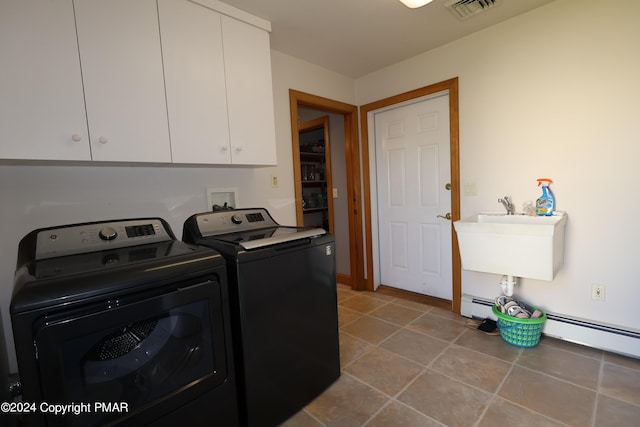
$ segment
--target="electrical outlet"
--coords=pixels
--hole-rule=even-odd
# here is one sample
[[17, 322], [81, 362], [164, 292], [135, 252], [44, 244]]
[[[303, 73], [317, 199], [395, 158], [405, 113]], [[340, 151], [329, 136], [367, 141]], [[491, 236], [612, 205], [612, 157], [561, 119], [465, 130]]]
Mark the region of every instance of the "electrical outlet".
[[271, 175], [271, 186], [274, 187], [278, 187], [279, 185], [279, 179], [277, 175]]
[[601, 301], [605, 302], [605, 285], [601, 284], [594, 284], [596, 283], [592, 284], [592, 300]]

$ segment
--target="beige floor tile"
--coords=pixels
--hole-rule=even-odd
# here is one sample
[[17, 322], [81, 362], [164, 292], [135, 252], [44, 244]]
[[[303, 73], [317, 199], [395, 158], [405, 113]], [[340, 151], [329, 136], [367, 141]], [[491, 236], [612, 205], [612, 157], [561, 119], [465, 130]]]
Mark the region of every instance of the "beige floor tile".
[[478, 353], [460, 346], [452, 345], [429, 366], [433, 369], [451, 377], [489, 392], [494, 393], [507, 375], [512, 366], [511, 364], [492, 357], [490, 356]]
[[583, 356], [579, 354], [563, 350], [550, 346], [539, 345], [538, 347], [524, 349], [516, 364], [551, 375], [594, 390], [597, 388], [601, 362], [599, 360]]
[[340, 332], [339, 337], [339, 347], [341, 368], [343, 369], [355, 360], [364, 354], [372, 348], [371, 344], [362, 340]]
[[640, 358], [636, 359], [637, 358], [632, 358], [612, 353], [604, 352], [604, 360], [605, 362], [617, 364], [631, 369], [640, 370]]
[[499, 335], [489, 335], [473, 329], [467, 328], [463, 334], [459, 336], [455, 343], [455, 344], [484, 353], [508, 362], [514, 362], [519, 356], [523, 349], [506, 343]]
[[446, 319], [457, 322], [462, 323], [466, 323], [467, 319], [454, 312], [437, 307], [433, 307], [430, 311], [430, 314]]
[[404, 326], [413, 321], [423, 314], [423, 312], [419, 311], [400, 305], [393, 303], [389, 303], [369, 313], [369, 315], [403, 326]]
[[339, 380], [308, 406], [286, 422], [282, 427], [401, 427], [464, 426], [491, 427], [515, 426], [556, 427], [562, 426], [591, 427], [636, 426], [640, 417], [640, 359], [629, 358], [543, 336], [539, 346], [527, 350], [506, 343], [498, 336], [487, 335], [467, 325], [467, 319], [440, 308], [376, 293], [352, 291], [349, 286], [338, 285], [341, 366], [343, 373]]
[[595, 403], [596, 393], [592, 391], [549, 376], [542, 373], [515, 366], [498, 393], [501, 397], [547, 416], [575, 427], [587, 427], [591, 425], [591, 419]]
[[380, 344], [380, 347], [410, 359], [423, 365], [427, 365], [449, 345], [447, 342], [406, 329], [401, 330]]
[[325, 425], [329, 427], [360, 427], [370, 418], [388, 401], [387, 397], [348, 375], [344, 374], [331, 387], [307, 406], [306, 410]]
[[395, 300], [396, 298], [392, 296], [369, 291], [362, 291], [362, 295], [388, 302]]
[[396, 298], [396, 299], [392, 301], [396, 304], [411, 308], [412, 309], [417, 310], [423, 312], [431, 311], [434, 307], [427, 304], [424, 304], [419, 302], [407, 300], [406, 299]]
[[473, 426], [483, 412], [491, 398], [491, 394], [478, 390], [437, 372], [428, 369], [423, 374], [398, 396], [398, 400], [435, 419], [450, 427], [456, 427]]
[[551, 337], [546, 336], [542, 335], [540, 342], [540, 345], [545, 345], [550, 346], [568, 351], [579, 354], [599, 360], [602, 359], [603, 351], [598, 349], [592, 348], [586, 346], [565, 341]]
[[353, 292], [354, 291], [338, 288], [337, 291], [337, 299], [338, 303], [339, 303], [349, 298], [353, 297], [357, 295], [357, 293]]
[[448, 341], [452, 341], [458, 337], [465, 329], [465, 324], [455, 321], [453, 321], [434, 315], [430, 312], [426, 313], [408, 325], [406, 326], [410, 329], [438, 338]]
[[635, 426], [640, 423], [640, 406], [633, 405], [616, 399], [601, 395], [598, 400], [598, 406], [596, 414], [595, 426], [600, 427], [606, 427]]
[[363, 313], [368, 313], [388, 303], [388, 301], [374, 298], [361, 294], [357, 294], [357, 295], [340, 302], [340, 306], [346, 307], [353, 310]]
[[405, 427], [439, 427], [443, 425], [415, 410], [395, 401], [391, 401], [388, 405], [383, 408], [367, 425], [367, 427], [394, 427], [398, 426]]
[[284, 423], [279, 427], [323, 427], [323, 424], [316, 420], [309, 414], [304, 410], [299, 412], [290, 418]]
[[605, 363], [603, 369], [600, 390], [604, 394], [636, 405], [640, 405], [640, 371], [622, 366], [613, 364]]
[[341, 328], [342, 331], [362, 339], [373, 344], [378, 344], [392, 334], [400, 329], [400, 327], [385, 321], [368, 316], [365, 316], [356, 320]]
[[339, 305], [338, 308], [338, 323], [339, 327], [341, 327], [365, 315], [364, 314]]
[[374, 348], [347, 367], [345, 371], [349, 373], [377, 389], [393, 397], [404, 388], [423, 371], [423, 367], [417, 364], [392, 353], [378, 348]]
[[499, 427], [506, 426], [529, 427], [561, 427], [565, 425], [561, 423], [529, 410], [516, 405], [501, 398], [496, 398], [491, 403], [478, 426], [479, 427]]

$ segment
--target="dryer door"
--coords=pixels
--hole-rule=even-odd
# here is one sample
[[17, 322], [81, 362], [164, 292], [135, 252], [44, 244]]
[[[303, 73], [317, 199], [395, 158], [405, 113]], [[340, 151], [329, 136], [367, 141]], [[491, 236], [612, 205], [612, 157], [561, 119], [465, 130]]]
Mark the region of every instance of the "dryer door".
[[213, 280], [207, 280], [194, 284], [162, 288], [164, 293], [130, 295], [91, 305], [80, 310], [61, 312], [44, 317], [36, 325], [35, 336], [44, 402], [89, 403], [88, 407], [76, 406], [76, 412], [64, 417], [54, 416], [48, 418], [49, 425], [92, 426], [136, 416], [151, 411], [155, 417], [185, 403], [181, 395], [188, 389], [209, 389], [224, 382], [227, 377], [227, 366], [220, 284]]

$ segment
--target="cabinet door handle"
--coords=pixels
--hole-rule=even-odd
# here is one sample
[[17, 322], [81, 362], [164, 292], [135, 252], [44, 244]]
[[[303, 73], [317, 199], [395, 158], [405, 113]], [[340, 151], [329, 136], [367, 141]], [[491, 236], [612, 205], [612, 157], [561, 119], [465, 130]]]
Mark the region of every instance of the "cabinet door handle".
[[73, 134], [72, 136], [72, 140], [75, 142], [80, 142], [82, 140], [82, 136], [79, 134]]
[[222, 146], [221, 149], [221, 151], [224, 152], [228, 151], [228, 146], [224, 145], [226, 146]]
[[234, 149], [238, 152], [241, 152], [243, 150], [242, 146], [238, 146]]
[[437, 218], [441, 218], [449, 220], [451, 220], [451, 213], [447, 213], [443, 216], [444, 215], [437, 215]]
[[108, 143], [108, 139], [106, 137], [102, 136], [101, 136], [98, 141], [102, 144], [106, 144]]

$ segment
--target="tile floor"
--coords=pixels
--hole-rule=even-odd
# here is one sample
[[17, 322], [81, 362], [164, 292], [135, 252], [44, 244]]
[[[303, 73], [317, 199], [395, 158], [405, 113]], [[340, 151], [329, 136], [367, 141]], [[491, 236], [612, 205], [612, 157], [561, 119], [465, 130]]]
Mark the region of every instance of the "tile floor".
[[303, 410], [284, 423], [282, 427], [341, 427], [358, 426], [385, 427], [476, 426], [480, 427], [523, 426], [640, 426], [640, 360], [633, 359], [544, 337], [536, 348], [523, 349], [507, 344], [498, 336], [487, 335], [467, 325], [467, 319], [442, 309], [406, 300], [368, 292], [353, 292], [346, 286], [338, 285], [341, 367], [341, 378]]

